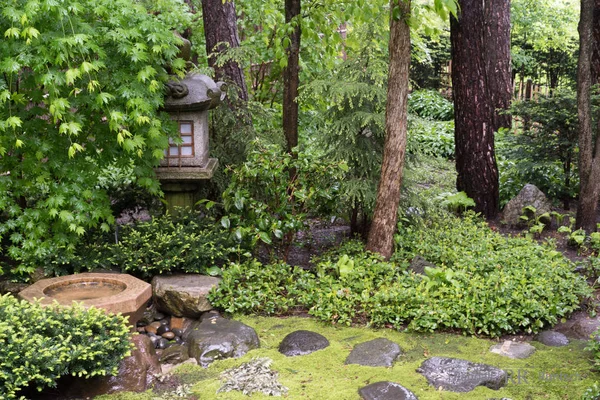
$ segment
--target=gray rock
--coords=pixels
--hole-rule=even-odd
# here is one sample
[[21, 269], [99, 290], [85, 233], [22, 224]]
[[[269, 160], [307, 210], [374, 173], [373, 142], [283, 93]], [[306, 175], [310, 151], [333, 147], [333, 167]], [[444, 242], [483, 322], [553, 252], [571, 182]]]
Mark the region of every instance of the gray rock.
[[411, 271], [415, 273], [415, 274], [424, 275], [425, 273], [425, 267], [429, 267], [434, 268], [437, 266], [435, 264], [431, 263], [422, 257], [417, 255], [412, 259], [410, 264], [409, 267], [409, 271]]
[[507, 372], [489, 365], [471, 362], [466, 360], [452, 358], [438, 357], [433, 357], [424, 361], [416, 371], [425, 376], [431, 386], [445, 390], [455, 392], [469, 392], [473, 390], [478, 386], [484, 386], [494, 390], [497, 390], [506, 385], [507, 379]]
[[314, 332], [303, 330], [298, 330], [287, 335], [282, 341], [279, 346], [279, 352], [287, 356], [291, 356], [306, 355], [329, 346], [329, 341], [323, 336]]
[[201, 275], [188, 274], [190, 275], [160, 276], [155, 276], [152, 281], [153, 300], [156, 305], [158, 310], [179, 317], [199, 318], [203, 312], [211, 310], [212, 306], [209, 302], [206, 297], [209, 291], [220, 282], [219, 278]]
[[355, 346], [347, 358], [344, 364], [357, 364], [365, 366], [380, 367], [391, 367], [401, 352], [399, 345], [385, 338], [378, 338], [370, 341], [361, 343]]
[[514, 226], [521, 225], [520, 216], [523, 215], [523, 208], [527, 206], [533, 206], [536, 210], [536, 216], [551, 211], [551, 204], [544, 194], [533, 184], [526, 184], [516, 197], [510, 200], [506, 205], [503, 211], [503, 220], [510, 225]]
[[172, 345], [163, 351], [159, 358], [160, 364], [178, 364], [183, 362], [189, 359], [189, 351], [187, 346], [183, 345]]
[[536, 349], [528, 343], [520, 342], [515, 342], [506, 340], [502, 343], [498, 343], [490, 348], [490, 352], [514, 359], [522, 359], [526, 358], [530, 356], [534, 353]]
[[536, 338], [540, 342], [548, 346], [558, 347], [568, 345], [570, 340], [563, 334], [559, 332], [553, 331], [543, 331], [538, 334]]
[[418, 400], [414, 393], [402, 386], [396, 383], [387, 381], [373, 383], [358, 390], [359, 394], [363, 400]]
[[222, 318], [203, 320], [192, 323], [184, 332], [183, 340], [189, 344], [189, 352], [190, 356], [196, 359], [201, 366], [206, 367], [215, 360], [234, 357], [235, 358], [240, 357], [249, 351], [259, 347], [259, 339], [254, 329], [240, 322]]

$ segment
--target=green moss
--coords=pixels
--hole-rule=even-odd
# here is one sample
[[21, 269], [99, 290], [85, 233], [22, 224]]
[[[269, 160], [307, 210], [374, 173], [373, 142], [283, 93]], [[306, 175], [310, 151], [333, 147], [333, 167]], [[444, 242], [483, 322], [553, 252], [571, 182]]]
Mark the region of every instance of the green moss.
[[[476, 400], [507, 397], [514, 400], [559, 399], [580, 399], [587, 388], [600, 379], [600, 375], [590, 372], [590, 353], [584, 350], [585, 342], [576, 340], [566, 347], [555, 348], [532, 342], [538, 351], [525, 360], [513, 360], [489, 352], [489, 348], [497, 342], [493, 340], [447, 334], [425, 334], [403, 333], [387, 329], [350, 328], [327, 325], [310, 318], [278, 318], [247, 316], [237, 316], [238, 320], [256, 329], [261, 341], [261, 348], [251, 351], [242, 358], [217, 361], [207, 369], [191, 365], [182, 365], [173, 371], [183, 383], [193, 383], [192, 393], [201, 399], [232, 400], [252, 398], [257, 399], [268, 397], [258, 392], [248, 397], [238, 392], [216, 393], [222, 384], [218, 376], [222, 371], [237, 366], [256, 357], [268, 357], [273, 360], [272, 369], [279, 372], [279, 381], [289, 389], [288, 399], [359, 400], [358, 389], [370, 383], [385, 380], [397, 382], [411, 390], [422, 400], [450, 400], [457, 399]], [[440, 392], [429, 386], [425, 378], [415, 371], [425, 359], [432, 356], [442, 356], [455, 357], [493, 365], [512, 373], [512, 378], [504, 389], [497, 391], [480, 387], [469, 393]], [[353, 345], [380, 337], [385, 337], [399, 344], [404, 352], [392, 368], [377, 368], [343, 364]], [[303, 357], [285, 357], [276, 350], [280, 342], [286, 335], [298, 329], [304, 329], [319, 332], [329, 339], [330, 347]], [[152, 396], [146, 393], [102, 396], [98, 400], [152, 400]], [[563, 372], [562, 381], [555, 375], [552, 380], [540, 379], [540, 374], [557, 374]], [[566, 374], [575, 379], [568, 382]]]
[[[448, 334], [406, 334], [387, 329], [375, 330], [364, 328], [351, 328], [326, 325], [309, 318], [275, 318], [240, 316], [239, 320], [255, 328], [261, 339], [261, 349], [253, 350], [240, 359], [230, 359], [216, 362], [207, 369], [217, 376], [220, 372], [248, 361], [255, 357], [268, 357], [273, 360], [272, 369], [279, 372], [279, 381], [289, 388], [288, 399], [358, 399], [358, 389], [370, 383], [385, 380], [398, 382], [413, 391], [421, 400], [436, 399], [484, 399], [492, 397], [518, 399], [579, 399], [587, 387], [591, 386], [600, 376], [590, 372], [589, 354], [583, 350], [584, 342], [576, 342], [562, 348], [552, 348], [533, 342], [538, 351], [526, 360], [513, 360], [488, 352], [495, 341]], [[497, 366], [513, 373], [513, 378], [506, 387], [498, 391], [480, 387], [469, 393], [440, 392], [429, 386], [425, 378], [415, 371], [426, 358], [432, 356], [456, 357]], [[399, 344], [404, 353], [392, 368], [377, 368], [343, 364], [353, 345], [379, 337], [385, 337]], [[315, 330], [328, 338], [331, 344], [328, 348], [303, 357], [286, 357], [278, 352], [277, 347], [284, 336], [298, 329]], [[216, 394], [221, 384], [217, 377], [196, 383], [192, 391], [203, 399], [223, 399], [232, 400], [249, 398], [240, 393], [232, 392]], [[579, 377], [571, 382], [563, 380], [545, 381], [539, 379], [539, 373], [561, 373]], [[186, 366], [184, 371], [187, 375], [194, 370], [203, 371], [200, 367]], [[267, 398], [261, 394], [253, 394], [252, 398]], [[177, 369], [177, 375], [183, 370]], [[519, 370], [521, 379], [519, 384]]]

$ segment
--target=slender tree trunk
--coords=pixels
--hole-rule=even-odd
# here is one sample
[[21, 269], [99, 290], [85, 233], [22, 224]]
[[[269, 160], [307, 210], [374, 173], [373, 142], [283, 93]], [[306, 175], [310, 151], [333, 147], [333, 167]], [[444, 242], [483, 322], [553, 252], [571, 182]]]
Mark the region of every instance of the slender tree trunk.
[[283, 98], [283, 127], [286, 140], [286, 147], [288, 152], [292, 154], [292, 149], [298, 145], [298, 115], [299, 111], [297, 102], [299, 82], [299, 59], [301, 35], [301, 31], [299, 17], [301, 10], [301, 0], [285, 0], [285, 19], [287, 24], [293, 24], [293, 30], [289, 37], [290, 43], [286, 49], [287, 57], [287, 65], [284, 69], [283, 74], [284, 81]]
[[510, 57], [510, 3], [505, 0], [493, 0], [486, 2], [479, 0], [460, 0], [460, 13], [458, 19], [451, 17], [451, 38], [453, 65], [452, 76], [455, 111], [455, 138], [457, 178], [457, 189], [464, 192], [476, 202], [475, 210], [489, 219], [496, 217], [499, 210], [499, 188], [498, 171], [495, 157], [494, 134], [500, 127], [511, 127], [510, 115], [501, 115], [498, 111], [509, 107], [512, 96]]
[[[382, 164], [381, 177], [379, 183], [374, 214], [368, 238], [367, 249], [381, 254], [388, 259], [393, 253], [393, 235], [396, 229], [398, 209], [407, 136], [407, 100], [409, 84], [410, 50], [410, 29], [407, 23], [410, 12], [410, 0], [390, 0], [390, 8], [392, 13], [390, 30], [389, 53], [390, 59], [389, 66], [386, 117], [386, 134]], [[399, 19], [393, 18], [395, 8], [400, 8]]]
[[596, 223], [597, 207], [600, 196], [600, 141], [597, 137], [594, 144], [591, 102], [591, 88], [594, 78], [598, 80], [598, 76], [592, 77], [592, 59], [594, 51], [594, 28], [600, 21], [593, 16], [597, 15], [598, 2], [594, 0], [581, 0], [581, 11], [579, 25], [580, 44], [578, 64], [577, 87], [577, 96], [579, 127], [579, 167], [580, 185], [579, 200], [576, 221], [576, 228], [582, 228], [588, 233], [596, 230]]
[[237, 19], [235, 7], [233, 0], [202, 0], [202, 10], [208, 59], [208, 63], [215, 71], [215, 80], [223, 80], [231, 82], [237, 86], [239, 99], [246, 101], [248, 100], [248, 93], [243, 70], [237, 61], [229, 61], [218, 67], [216, 54], [226, 51], [228, 47], [239, 47], [240, 43], [237, 27]]

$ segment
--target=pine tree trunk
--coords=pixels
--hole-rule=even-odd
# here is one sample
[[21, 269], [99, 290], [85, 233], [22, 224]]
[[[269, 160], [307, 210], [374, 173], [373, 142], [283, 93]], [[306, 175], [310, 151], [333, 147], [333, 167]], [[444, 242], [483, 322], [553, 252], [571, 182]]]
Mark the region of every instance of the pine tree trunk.
[[464, 192], [476, 202], [475, 211], [480, 212], [488, 219], [496, 217], [499, 210], [499, 188], [498, 171], [495, 157], [494, 134], [500, 127], [511, 127], [510, 115], [501, 115], [498, 111], [509, 107], [512, 96], [510, 57], [510, 3], [505, 0], [497, 0], [486, 2], [479, 0], [460, 0], [460, 13], [457, 19], [451, 16], [451, 40], [453, 65], [452, 78], [455, 113], [455, 140], [457, 177], [457, 189]]
[[284, 81], [283, 96], [283, 128], [286, 141], [286, 148], [288, 153], [292, 153], [292, 149], [298, 145], [298, 113], [299, 113], [297, 100], [299, 83], [299, 60], [301, 33], [300, 22], [298, 19], [301, 11], [301, 0], [285, 0], [285, 19], [287, 24], [293, 23], [293, 30], [289, 37], [290, 43], [286, 49], [287, 59], [287, 65], [284, 69], [283, 74]]
[[398, 209], [407, 136], [407, 102], [409, 78], [410, 56], [410, 29], [406, 22], [410, 13], [410, 1], [400, 0], [391, 0], [390, 7], [393, 16], [395, 7], [399, 7], [400, 14], [398, 19], [391, 18], [389, 50], [390, 61], [389, 66], [386, 117], [386, 134], [382, 164], [381, 177], [379, 183], [374, 214], [368, 238], [367, 249], [381, 254], [387, 259], [393, 254], [393, 236], [396, 229]]
[[598, 2], [594, 0], [581, 0], [581, 11], [579, 25], [580, 44], [578, 64], [577, 85], [577, 96], [579, 127], [579, 167], [580, 185], [579, 200], [575, 227], [584, 229], [588, 233], [596, 230], [597, 207], [600, 196], [600, 141], [597, 137], [594, 144], [593, 133], [593, 127], [591, 111], [591, 86], [595, 83], [592, 79], [598, 79], [598, 75], [593, 76], [593, 61], [597, 64], [599, 60], [593, 60], [595, 43], [595, 27], [600, 21], [594, 17], [598, 15]]
[[237, 27], [237, 19], [235, 5], [232, 0], [227, 1], [219, 0], [202, 0], [202, 10], [208, 59], [208, 63], [215, 71], [215, 80], [222, 80], [233, 83], [237, 86], [239, 99], [246, 101], [248, 100], [248, 93], [243, 70], [237, 61], [229, 61], [220, 67], [216, 65], [217, 58], [213, 55], [226, 51], [228, 47], [239, 47], [240, 43]]

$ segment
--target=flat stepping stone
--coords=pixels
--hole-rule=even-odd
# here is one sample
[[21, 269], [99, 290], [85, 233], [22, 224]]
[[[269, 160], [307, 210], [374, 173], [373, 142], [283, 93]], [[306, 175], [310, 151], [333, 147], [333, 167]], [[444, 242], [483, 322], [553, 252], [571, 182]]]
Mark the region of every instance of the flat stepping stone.
[[495, 390], [497, 390], [506, 385], [508, 376], [504, 370], [485, 364], [471, 362], [466, 360], [442, 357], [433, 357], [424, 361], [416, 371], [425, 376], [431, 386], [440, 389], [455, 392], [469, 392], [473, 390], [478, 386], [483, 386]]
[[304, 330], [298, 330], [287, 335], [282, 341], [279, 346], [279, 352], [287, 356], [293, 356], [306, 355], [325, 348], [329, 346], [329, 341], [323, 336], [315, 332]]
[[533, 346], [528, 343], [521, 342], [505, 341], [505, 342], [496, 344], [490, 348], [490, 352], [514, 359], [524, 359], [532, 355], [536, 350]]
[[378, 338], [370, 341], [361, 343], [355, 346], [347, 358], [344, 364], [356, 364], [365, 366], [380, 367], [391, 367], [401, 352], [399, 345], [385, 338]]
[[242, 356], [252, 349], [259, 348], [259, 340], [258, 336], [253, 328], [238, 321], [217, 317], [193, 322], [184, 332], [182, 338], [188, 344], [189, 356], [196, 359], [201, 366], [207, 368], [214, 360], [229, 358], [237, 358]]
[[381, 381], [368, 385], [358, 390], [359, 394], [363, 400], [418, 400], [414, 393], [402, 386], [396, 383], [387, 381]]
[[545, 345], [555, 347], [565, 346], [569, 344], [569, 339], [563, 334], [559, 332], [553, 331], [543, 331], [538, 334], [536, 338], [537, 340]]

